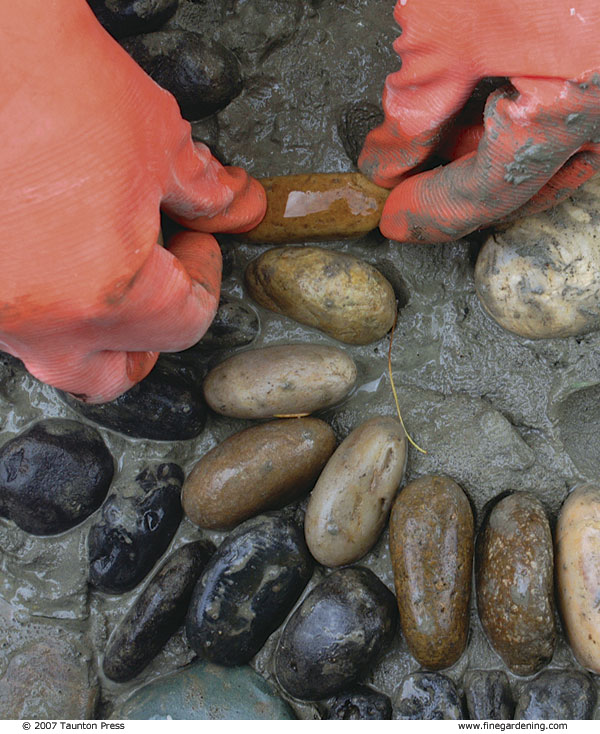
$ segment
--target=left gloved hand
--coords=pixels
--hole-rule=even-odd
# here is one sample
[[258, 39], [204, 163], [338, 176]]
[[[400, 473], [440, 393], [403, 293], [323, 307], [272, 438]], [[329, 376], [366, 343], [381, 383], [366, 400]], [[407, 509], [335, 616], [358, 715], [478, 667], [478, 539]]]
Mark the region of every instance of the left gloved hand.
[[[378, 185], [393, 188], [384, 209], [379, 228], [385, 236], [399, 241], [440, 242], [456, 239], [482, 226], [546, 209], [567, 197], [600, 168], [600, 47], [597, 41], [600, 30], [600, 7], [595, 0], [574, 3], [570, 0], [530, 0], [525, 3], [514, 0], [456, 0], [451, 5], [425, 0], [398, 0], [394, 15], [403, 32], [393, 46], [402, 58], [402, 69], [388, 76], [383, 97], [385, 122], [367, 136], [358, 167]], [[469, 128], [451, 154], [455, 161], [432, 170], [423, 171], [429, 157], [447, 146], [449, 130], [478, 83], [487, 77], [504, 77], [507, 85], [488, 96], [482, 125]]]

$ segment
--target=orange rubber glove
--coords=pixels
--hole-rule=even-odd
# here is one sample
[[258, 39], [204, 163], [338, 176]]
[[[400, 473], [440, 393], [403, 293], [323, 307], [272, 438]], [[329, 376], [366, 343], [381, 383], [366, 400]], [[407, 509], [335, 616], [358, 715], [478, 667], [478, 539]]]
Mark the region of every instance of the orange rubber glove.
[[[543, 210], [564, 199], [600, 168], [600, 3], [596, 0], [459, 0], [450, 3], [422, 0], [399, 0], [393, 15], [403, 31], [393, 46], [402, 59], [401, 70], [387, 76], [383, 98], [385, 121], [368, 135], [359, 160], [359, 168], [378, 185], [393, 189], [384, 209], [379, 229], [386, 237], [400, 241], [441, 242], [459, 238], [483, 225]], [[457, 159], [443, 166], [422, 172], [428, 158], [441, 148], [449, 128], [479, 82], [488, 77], [506, 77], [507, 85], [488, 96], [481, 129], [469, 127], [454, 150]]]
[[[221, 166], [205, 145], [192, 143], [189, 124], [182, 119], [173, 96], [156, 85], [98, 23], [85, 0], [22, 0], [0, 4], [0, 55], [2, 70], [0, 106], [0, 204], [3, 215], [3, 245], [0, 254], [0, 348], [20, 358], [35, 377], [93, 403], [111, 400], [143, 378], [153, 366], [160, 351], [178, 351], [195, 343], [207, 329], [218, 306], [221, 270], [220, 248], [209, 232], [243, 232], [255, 226], [264, 215], [266, 200], [263, 188], [240, 168]], [[173, 218], [195, 231], [178, 234], [166, 249], [158, 245], [161, 207]]]

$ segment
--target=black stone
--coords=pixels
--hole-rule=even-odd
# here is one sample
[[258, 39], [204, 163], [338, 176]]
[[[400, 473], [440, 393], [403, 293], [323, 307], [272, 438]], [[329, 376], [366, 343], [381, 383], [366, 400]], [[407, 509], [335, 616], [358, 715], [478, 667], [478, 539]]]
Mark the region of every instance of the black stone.
[[358, 685], [351, 690], [339, 694], [323, 708], [323, 718], [330, 720], [390, 720], [392, 716], [392, 706], [390, 698], [368, 686]]
[[453, 681], [442, 674], [431, 672], [417, 672], [407, 675], [403, 678], [393, 698], [394, 710], [394, 720], [459, 720], [465, 718], [461, 697]]
[[352, 685], [374, 662], [392, 638], [396, 627], [398, 614], [395, 596], [370, 570], [359, 567], [350, 567], [334, 571], [315, 587], [289, 619], [281, 635], [275, 655], [275, 672], [280, 685], [291, 695], [299, 699], [314, 700], [329, 697]]
[[65, 394], [65, 400], [80, 413], [87, 418], [103, 426], [131, 437], [155, 440], [174, 441], [191, 439], [199, 435], [205, 426], [207, 411], [202, 394], [203, 373], [191, 370], [188, 365], [179, 365], [172, 359], [161, 357], [154, 368], [145, 379], [114, 400], [104, 404], [87, 404]]
[[5, 444], [0, 451], [0, 515], [10, 518], [22, 529], [35, 535], [51, 535], [63, 532], [82, 522], [101, 505], [108, 491], [114, 472], [113, 459], [100, 434], [93, 428], [79, 422], [65, 419], [48, 419], [39, 422]]
[[507, 675], [503, 671], [495, 670], [474, 670], [466, 673], [463, 680], [463, 685], [470, 719], [488, 719], [492, 720], [513, 719], [515, 705]]
[[122, 40], [122, 46], [158, 84], [172, 93], [180, 106], [182, 116], [189, 120], [196, 120], [210, 115], [224, 108], [241, 92], [243, 84], [239, 62], [234, 54], [219, 42], [206, 40], [199, 34], [187, 31], [159, 31]]
[[186, 631], [189, 643], [201, 657], [223, 665], [240, 665], [249, 661], [263, 646], [267, 639], [284, 620], [301, 594], [312, 574], [313, 562], [305, 543], [303, 531], [294, 520], [286, 516], [268, 514], [250, 519], [236, 528], [223, 542], [207, 565], [194, 591], [187, 616]]
[[383, 122], [384, 116], [382, 109], [376, 105], [365, 101], [348, 105], [342, 111], [338, 118], [337, 129], [345, 151], [352, 162], [356, 165], [366, 137], [369, 131]]
[[223, 295], [220, 301], [216, 315], [209, 329], [201, 340], [192, 348], [213, 350], [244, 346], [250, 344], [256, 337], [258, 333], [259, 323], [256, 313], [242, 302]]
[[180, 497], [184, 474], [180, 467], [172, 463], [164, 463], [144, 469], [136, 478], [138, 489], [135, 495], [121, 496], [112, 493], [103, 506], [101, 520], [90, 528], [88, 539], [89, 581], [95, 588], [108, 593], [121, 593], [133, 589], [149, 572], [168, 547], [178, 527], [182, 517]]
[[118, 38], [138, 33], [146, 33], [160, 28], [175, 12], [178, 6], [178, 0], [86, 0], [101, 24], [113, 37]]
[[151, 579], [111, 637], [103, 661], [103, 669], [106, 676], [115, 681], [122, 682], [130, 680], [140, 673], [158, 653], [183, 622], [194, 587], [214, 548], [211, 542], [197, 541], [183, 546], [174, 551]]
[[576, 670], [548, 670], [543, 672], [530, 682], [526, 683], [522, 692], [518, 699], [514, 718], [524, 720], [545, 720], [549, 719], [566, 720], [586, 720], [592, 717], [597, 698], [597, 691], [596, 686], [590, 677], [584, 673]]

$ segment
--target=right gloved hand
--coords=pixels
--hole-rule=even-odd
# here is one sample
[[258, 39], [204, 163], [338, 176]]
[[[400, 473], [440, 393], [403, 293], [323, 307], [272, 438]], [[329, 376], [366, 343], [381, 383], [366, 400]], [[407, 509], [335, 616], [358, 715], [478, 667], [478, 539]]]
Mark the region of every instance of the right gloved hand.
[[[0, 151], [0, 198], [4, 215], [0, 302], [0, 348], [20, 358], [35, 377], [90, 402], [110, 401], [143, 378], [152, 368], [160, 351], [179, 351], [197, 342], [208, 328], [218, 305], [221, 269], [220, 250], [210, 232], [245, 232], [263, 218], [267, 200], [261, 185], [239, 168], [222, 166], [203, 144], [194, 144], [173, 96], [156, 85], [102, 28], [84, 0], [21, 0], [0, 6], [0, 56], [3, 72], [0, 126], [4, 138]], [[193, 231], [178, 234], [166, 249], [157, 244], [161, 209]]]

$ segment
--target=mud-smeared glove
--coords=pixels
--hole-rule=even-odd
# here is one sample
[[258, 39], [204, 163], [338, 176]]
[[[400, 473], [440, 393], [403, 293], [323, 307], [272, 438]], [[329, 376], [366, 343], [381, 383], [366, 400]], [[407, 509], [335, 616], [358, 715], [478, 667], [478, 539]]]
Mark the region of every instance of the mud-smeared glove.
[[[109, 401], [129, 388], [149, 373], [160, 351], [178, 351], [196, 342], [208, 328], [218, 305], [221, 271], [220, 250], [210, 232], [244, 232], [260, 222], [266, 206], [263, 188], [240, 168], [222, 166], [203, 144], [194, 144], [174, 98], [154, 83], [102, 28], [84, 0], [21, 0], [0, 5], [0, 55], [2, 70], [0, 109], [0, 202], [3, 218], [3, 243], [0, 252], [0, 348], [20, 358], [35, 377], [91, 402]], [[166, 249], [157, 244], [161, 209], [193, 231], [177, 235]]]
[[[399, 0], [393, 15], [403, 31], [393, 46], [402, 59], [401, 69], [387, 77], [383, 98], [385, 122], [367, 136], [358, 167], [378, 185], [394, 189], [387, 200], [380, 225], [383, 235], [399, 241], [440, 242], [456, 239], [484, 225], [547, 209], [570, 194], [600, 168], [600, 4], [595, 0], [476, 0], [455, 0], [451, 4], [432, 0]], [[447, 148], [452, 125], [478, 83], [489, 77], [503, 77], [507, 83], [488, 97], [481, 126], [470, 127], [453, 150], [457, 158], [448, 164], [424, 171], [432, 154]]]

